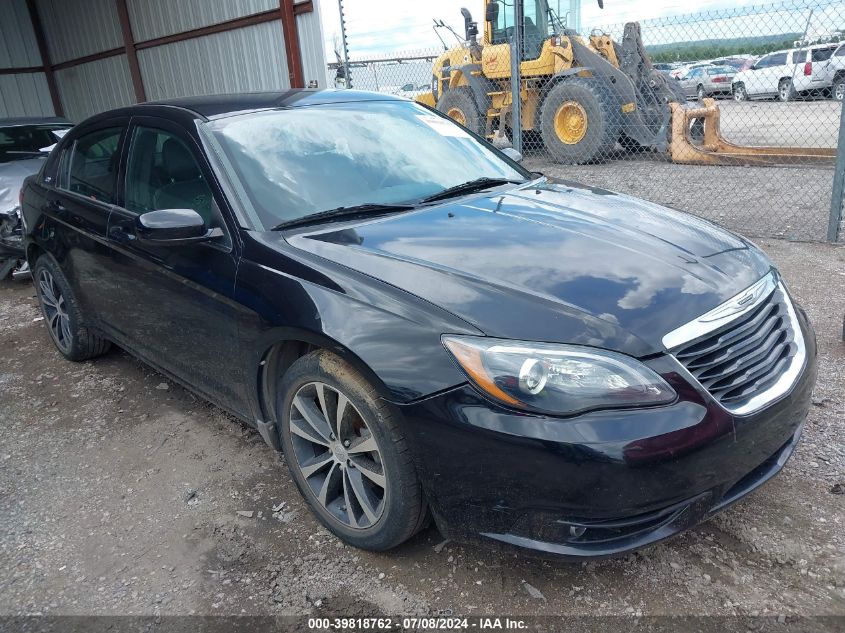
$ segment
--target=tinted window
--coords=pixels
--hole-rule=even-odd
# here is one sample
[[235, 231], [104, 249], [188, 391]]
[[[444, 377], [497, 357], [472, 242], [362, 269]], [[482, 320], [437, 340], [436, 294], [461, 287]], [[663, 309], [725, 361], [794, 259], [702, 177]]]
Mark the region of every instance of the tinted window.
[[125, 199], [125, 206], [128, 210], [139, 213], [162, 209], [193, 209], [201, 215], [209, 226], [217, 226], [221, 224], [214, 206], [212, 193], [193, 152], [184, 140], [167, 131], [139, 126], [134, 131], [127, 164]]
[[777, 66], [786, 64], [787, 52], [777, 53], [770, 56], [768, 66]]
[[414, 202], [452, 186], [483, 177], [521, 180], [530, 175], [501, 158], [493, 149], [480, 142], [451, 120], [433, 113], [416, 103], [401, 101], [371, 101], [246, 114], [226, 118], [206, 124], [223, 148], [261, 221], [266, 227], [334, 208], [368, 203], [389, 204]]
[[772, 65], [772, 56], [765, 56], [756, 62], [755, 67], [757, 69], [765, 68]]
[[122, 131], [122, 128], [107, 128], [84, 135], [74, 140], [65, 153], [59, 186], [98, 201], [114, 204], [115, 181], [119, 156], [117, 152]]
[[24, 125], [5, 127], [0, 128], [0, 163], [32, 158], [41, 155], [40, 149], [54, 145], [70, 126], [59, 124], [46, 124], [44, 125]]
[[822, 48], [818, 49], [812, 49], [812, 61], [816, 62], [828, 60], [832, 55], [835, 49], [831, 48]]
[[836, 50], [836, 51], [835, 55], [839, 57], [841, 56], [845, 56], [845, 46], [843, 46]]
[[792, 63], [804, 63], [807, 58], [807, 49], [799, 49], [792, 52]]

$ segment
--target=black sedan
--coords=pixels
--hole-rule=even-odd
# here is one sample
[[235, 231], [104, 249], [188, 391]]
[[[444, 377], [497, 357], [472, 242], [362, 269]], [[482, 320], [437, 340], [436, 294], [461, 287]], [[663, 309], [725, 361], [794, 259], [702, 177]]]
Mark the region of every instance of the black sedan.
[[610, 556], [666, 538], [726, 507], [776, 474], [794, 450], [807, 412], [816, 371], [815, 334], [768, 258], [750, 242], [698, 219], [630, 197], [537, 175], [444, 116], [404, 99], [353, 91], [293, 91], [173, 100], [114, 110], [84, 121], [63, 138], [40, 173], [27, 182], [23, 196], [25, 242], [47, 328], [59, 351], [71, 361], [90, 359], [116, 344], [255, 427], [270, 446], [282, 451], [295, 482], [320, 521], [342, 539], [361, 548], [386, 549], [403, 542], [433, 519], [451, 538], [476, 538], [563, 557]]

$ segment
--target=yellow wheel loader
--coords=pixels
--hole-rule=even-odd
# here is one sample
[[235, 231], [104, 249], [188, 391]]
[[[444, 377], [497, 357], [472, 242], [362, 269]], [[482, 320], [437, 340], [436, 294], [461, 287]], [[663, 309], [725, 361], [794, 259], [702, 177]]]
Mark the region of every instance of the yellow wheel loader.
[[[836, 151], [824, 149], [742, 147], [726, 142], [719, 132], [719, 110], [712, 98], [689, 107], [676, 81], [653, 68], [642, 42], [639, 23], [626, 23], [621, 45], [602, 33], [594, 33], [586, 38], [569, 29], [547, 0], [524, 0], [521, 19], [520, 110], [524, 148], [528, 151], [544, 147], [555, 160], [574, 165], [602, 160], [612, 152], [617, 142], [627, 149], [649, 149], [668, 154], [674, 162], [698, 164], [745, 164], [808, 161], [831, 161]], [[486, 1], [483, 43], [478, 42], [478, 26], [467, 9], [462, 9], [466, 42], [441, 54], [432, 66], [431, 92], [420, 95], [416, 100], [437, 109], [478, 134], [491, 140], [498, 130], [512, 137], [511, 43], [514, 29], [515, 1]], [[703, 142], [691, 139], [690, 128], [696, 129]]]

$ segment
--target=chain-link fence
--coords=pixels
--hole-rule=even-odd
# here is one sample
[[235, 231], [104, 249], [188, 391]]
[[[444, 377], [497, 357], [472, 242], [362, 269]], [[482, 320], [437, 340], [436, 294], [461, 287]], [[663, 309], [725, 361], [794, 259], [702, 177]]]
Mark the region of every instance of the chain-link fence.
[[[484, 12], [466, 21], [463, 32], [446, 33], [445, 45], [420, 51], [359, 57], [350, 49], [349, 77], [338, 82], [356, 88], [397, 94], [432, 105], [498, 146], [518, 145], [527, 167], [552, 176], [628, 193], [707, 218], [748, 235], [808, 240], [829, 239], [837, 144], [845, 82], [845, 0], [789, 1], [584, 29], [580, 36], [568, 28], [555, 0], [497, 1], [478, 7]], [[613, 19], [612, 5], [601, 15]], [[329, 72], [343, 76], [336, 63]]]

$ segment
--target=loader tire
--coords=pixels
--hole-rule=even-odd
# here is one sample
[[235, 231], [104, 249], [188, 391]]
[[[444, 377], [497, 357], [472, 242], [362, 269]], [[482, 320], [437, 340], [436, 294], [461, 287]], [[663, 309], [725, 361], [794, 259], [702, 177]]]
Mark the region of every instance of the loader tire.
[[548, 92], [543, 102], [541, 112], [541, 129], [543, 141], [549, 153], [559, 162], [569, 164], [580, 164], [601, 161], [610, 155], [621, 132], [619, 108], [617, 101], [609, 90], [599, 81], [583, 78], [572, 78], [560, 82]]
[[445, 114], [471, 131], [484, 137], [483, 123], [480, 113], [470, 89], [465, 86], [446, 90], [437, 101], [436, 109]]

